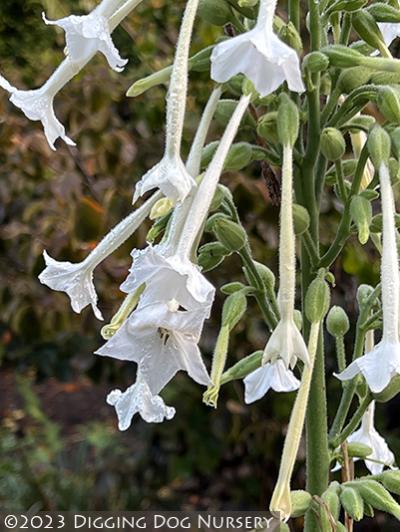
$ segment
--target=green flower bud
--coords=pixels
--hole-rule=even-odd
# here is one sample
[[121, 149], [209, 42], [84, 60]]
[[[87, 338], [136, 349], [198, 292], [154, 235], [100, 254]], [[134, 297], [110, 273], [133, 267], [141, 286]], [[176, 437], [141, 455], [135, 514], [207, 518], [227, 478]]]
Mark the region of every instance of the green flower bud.
[[303, 317], [301, 311], [300, 311], [296, 309], [294, 311], [293, 319], [296, 326], [299, 331], [301, 331], [303, 327]]
[[353, 49], [347, 47], [343, 45], [333, 45], [322, 48], [321, 50], [328, 58], [330, 62], [331, 66], [342, 68], [349, 68], [357, 66], [361, 66], [364, 56], [360, 53]]
[[233, 366], [223, 373], [221, 380], [221, 384], [224, 384], [233, 380], [237, 380], [242, 379], [260, 367], [263, 355], [263, 351], [259, 350], [246, 357], [238, 362]]
[[251, 19], [255, 19], [257, 15], [257, 10], [253, 9], [258, 5], [258, 0], [228, 0], [229, 2], [234, 8], [236, 10], [247, 18]]
[[[374, 117], [367, 115], [356, 115], [346, 123], [346, 128], [350, 128], [351, 132], [357, 133], [360, 128], [363, 129], [368, 130], [374, 125], [376, 121], [375, 121]], [[354, 130], [351, 129], [354, 127]]]
[[338, 522], [340, 521], [336, 522], [336, 532], [348, 532], [348, 531], [347, 527], [340, 522]]
[[331, 13], [341, 11], [352, 12], [357, 11], [367, 4], [367, 0], [338, 0], [329, 7], [328, 12]]
[[210, 212], [213, 212], [218, 210], [221, 206], [225, 196], [225, 193], [221, 185], [218, 185], [213, 198], [210, 208]]
[[364, 444], [360, 443], [353, 442], [348, 444], [348, 456], [351, 457], [355, 457], [359, 458], [364, 459], [371, 455], [373, 451], [370, 447]]
[[312, 496], [307, 492], [303, 490], [295, 490], [291, 492], [291, 500], [292, 510], [291, 517], [294, 518], [299, 517], [304, 515], [308, 509], [312, 500]]
[[400, 122], [400, 94], [399, 90], [395, 87], [386, 85], [379, 88], [378, 96], [376, 102], [381, 113], [382, 113], [386, 120], [397, 123]]
[[325, 491], [321, 497], [322, 500], [332, 516], [336, 520], [339, 518], [340, 510], [340, 498], [339, 500], [340, 484], [334, 481], [330, 485], [326, 491]]
[[161, 218], [158, 218], [156, 222], [155, 222], [148, 232], [146, 236], [146, 242], [150, 243], [154, 243], [159, 237], [163, 235], [168, 225], [168, 223], [170, 219], [170, 215], [168, 215]]
[[296, 28], [292, 22], [290, 22], [282, 26], [279, 31], [278, 34], [282, 41], [295, 50], [300, 54], [303, 49], [303, 45], [301, 37], [298, 32]]
[[285, 93], [281, 93], [280, 98], [280, 103], [277, 116], [277, 122], [278, 136], [281, 144], [284, 145], [294, 146], [298, 136], [299, 130], [299, 116], [298, 109], [294, 102]]
[[356, 521], [360, 521], [363, 517], [364, 513], [364, 504], [363, 499], [360, 494], [357, 490], [349, 486], [345, 486], [342, 490], [340, 494], [340, 500], [343, 507], [346, 512], [350, 517]]
[[257, 132], [259, 136], [273, 143], [278, 143], [277, 115], [278, 116], [277, 111], [272, 111], [260, 117], [257, 127]]
[[323, 155], [329, 160], [334, 161], [338, 160], [342, 158], [346, 150], [346, 144], [343, 136], [341, 132], [337, 129], [332, 127], [328, 127], [323, 130], [321, 136], [321, 143], [320, 148]]
[[307, 291], [305, 302], [305, 310], [307, 318], [311, 323], [315, 323], [322, 321], [328, 311], [330, 303], [330, 291], [327, 282], [324, 280], [322, 272], [320, 271], [317, 278], [312, 281]]
[[247, 288], [243, 283], [239, 282], [233, 282], [223, 285], [220, 289], [223, 294], [230, 295], [236, 292], [244, 289]]
[[366, 284], [362, 284], [358, 287], [357, 294], [357, 301], [360, 308], [364, 307], [367, 301], [367, 300], [374, 290], [372, 286]]
[[372, 219], [372, 207], [370, 201], [360, 195], [358, 195], [351, 198], [350, 211], [353, 222], [357, 225], [359, 243], [360, 242], [363, 246], [368, 241], [370, 232], [369, 227], [371, 223]]
[[368, 148], [370, 155], [372, 161], [376, 169], [379, 170], [382, 163], [388, 165], [390, 156], [391, 146], [391, 142], [390, 137], [386, 131], [381, 127], [377, 125], [373, 127], [368, 137]]
[[160, 200], [156, 202], [151, 211], [149, 216], [150, 220], [155, 220], [167, 215], [170, 214], [173, 209], [174, 206], [172, 202], [169, 198], [161, 198]]
[[198, 263], [202, 270], [202, 271], [206, 272], [211, 270], [215, 268], [222, 263], [225, 257], [230, 254], [229, 250], [219, 242], [212, 242], [204, 245], [199, 248], [198, 257]]
[[254, 264], [256, 268], [258, 273], [262, 280], [264, 285], [268, 291], [269, 290], [274, 291], [276, 282], [276, 279], [274, 273], [265, 265], [261, 263], [254, 261]]
[[363, 480], [356, 483], [351, 483], [357, 485], [357, 489], [364, 501], [371, 505], [373, 508], [392, 514], [398, 519], [400, 519], [400, 506], [390, 494], [379, 482], [372, 480]]
[[220, 212], [218, 212], [209, 217], [205, 225], [205, 227], [204, 231], [207, 233], [213, 233], [213, 231], [214, 223], [219, 220], [222, 219], [230, 220], [231, 218], [227, 215]]
[[220, 0], [216, 3], [215, 0], [200, 0], [198, 8], [198, 16], [208, 23], [217, 26], [223, 26], [233, 21], [234, 19], [234, 15], [231, 8], [224, 0]]
[[[215, 114], [215, 118], [218, 124], [225, 127], [229, 121], [237, 105], [237, 100], [229, 99], [223, 99], [218, 102], [218, 105]], [[256, 122], [254, 118], [247, 112], [242, 119], [241, 126], [250, 126], [254, 129], [256, 126]], [[242, 77], [240, 83], [240, 92], [242, 88]]]
[[218, 240], [230, 251], [233, 252], [238, 251], [244, 247], [247, 242], [247, 234], [242, 226], [228, 219], [224, 218], [218, 218], [213, 225], [213, 231]]
[[297, 236], [301, 235], [309, 228], [310, 224], [310, 217], [307, 209], [302, 206], [298, 204], [293, 204], [293, 213], [294, 231]]
[[360, 195], [362, 197], [370, 201], [377, 200], [375, 199], [379, 198], [379, 193], [375, 190], [367, 189], [363, 191], [362, 191]]
[[[228, 171], [237, 171], [245, 167], [252, 161], [253, 153], [252, 145], [245, 142], [240, 142], [232, 145], [229, 151], [224, 164], [224, 169]], [[214, 141], [203, 148], [201, 164], [201, 168], [206, 168], [210, 163], [219, 145], [219, 141]]]
[[254, 85], [251, 80], [245, 77], [242, 83], [242, 94], [247, 96], [250, 95], [251, 97], [251, 102], [255, 102], [259, 99], [259, 95]]
[[348, 94], [361, 85], [365, 85], [370, 81], [372, 74], [371, 70], [361, 66], [350, 68], [343, 71], [340, 75], [338, 82], [338, 84], [343, 93]]
[[400, 178], [399, 173], [399, 161], [391, 157], [389, 160], [389, 172], [391, 180], [392, 185], [397, 185], [399, 181]]
[[343, 308], [338, 306], [333, 306], [330, 310], [327, 317], [326, 324], [328, 332], [331, 336], [336, 337], [342, 337], [346, 335], [350, 328], [349, 318]]
[[316, 51], [308, 54], [304, 57], [302, 65], [303, 69], [307, 70], [311, 73], [316, 73], [323, 72], [327, 70], [329, 66], [329, 60], [326, 55], [320, 52]]
[[400, 470], [395, 470], [393, 471], [386, 471], [381, 474], [380, 481], [388, 491], [397, 495], [400, 495]]
[[247, 299], [243, 291], [237, 291], [229, 296], [225, 301], [223, 306], [222, 319], [222, 327], [226, 326], [231, 330], [237, 325], [242, 318], [245, 313], [247, 309]]
[[352, 24], [355, 30], [364, 41], [371, 46], [379, 50], [383, 47], [386, 48], [382, 34], [373, 16], [366, 10], [361, 10], [353, 14], [352, 19]]
[[373, 17], [377, 22], [381, 22], [398, 23], [400, 22], [400, 13], [399, 9], [387, 4], [380, 2], [376, 2], [367, 8], [367, 10]]

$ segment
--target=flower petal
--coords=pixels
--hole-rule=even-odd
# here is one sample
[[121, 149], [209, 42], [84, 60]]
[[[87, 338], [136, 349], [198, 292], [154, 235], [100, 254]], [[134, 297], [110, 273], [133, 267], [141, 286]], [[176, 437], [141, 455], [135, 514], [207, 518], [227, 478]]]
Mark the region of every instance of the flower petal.
[[181, 336], [175, 335], [174, 339], [175, 347], [173, 354], [174, 357], [181, 369], [187, 372], [190, 377], [196, 382], [205, 386], [210, 386], [211, 381], [198, 347], [193, 341], [189, 341]]
[[307, 347], [300, 332], [292, 320], [281, 320], [276, 327], [268, 341], [264, 351], [263, 362], [273, 361], [278, 357], [284, 361], [287, 368], [291, 365], [294, 358], [300, 358], [305, 364], [309, 364], [309, 356]]
[[119, 422], [119, 430], [124, 431], [130, 427], [133, 417], [136, 413], [140, 414], [144, 421], [151, 423], [159, 423], [173, 418], [175, 414], [175, 409], [171, 407], [166, 406], [162, 398], [157, 395], [152, 395], [148, 386], [145, 381], [141, 380], [139, 375], [137, 382], [131, 386], [124, 392], [118, 389], [114, 390], [108, 395], [107, 400], [108, 404], [115, 407]]
[[282, 360], [278, 360], [273, 363], [268, 363], [251, 373], [244, 379], [245, 387], [245, 403], [249, 404], [263, 397], [268, 391], [271, 388], [277, 392], [288, 392], [293, 391], [299, 388], [300, 382], [294, 375], [291, 370], [286, 368], [285, 364]]
[[91, 305], [95, 315], [99, 320], [103, 319], [102, 315], [97, 306], [97, 296], [93, 282], [93, 273], [92, 269], [86, 268], [82, 263], [76, 264], [69, 262], [59, 262], [50, 257], [45, 250], [43, 254], [45, 259], [46, 267], [39, 276], [39, 281], [54, 290], [65, 292], [70, 297], [72, 309], [79, 314], [86, 306]]

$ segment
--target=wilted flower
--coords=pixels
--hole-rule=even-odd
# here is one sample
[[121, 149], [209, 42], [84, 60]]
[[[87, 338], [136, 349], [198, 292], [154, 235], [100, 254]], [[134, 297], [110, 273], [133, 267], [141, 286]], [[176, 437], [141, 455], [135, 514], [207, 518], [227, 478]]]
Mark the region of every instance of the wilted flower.
[[245, 400], [246, 404], [252, 403], [262, 398], [271, 388], [277, 392], [290, 392], [298, 389], [300, 385], [300, 381], [296, 378], [291, 370], [287, 368], [282, 359], [277, 359], [273, 362], [269, 362], [248, 375], [244, 380], [245, 388]]
[[214, 48], [211, 59], [211, 76], [215, 81], [223, 83], [240, 73], [244, 74], [250, 79], [261, 96], [265, 96], [276, 90], [286, 80], [290, 90], [301, 93], [305, 90], [301, 75], [299, 60], [296, 51], [281, 41], [273, 32], [273, 19], [277, 0], [261, 0], [258, 18], [256, 25], [253, 29], [239, 36], [223, 41]]
[[381, 274], [383, 321], [383, 334], [381, 342], [370, 352], [352, 362], [343, 372], [336, 376], [341, 380], [350, 380], [359, 373], [363, 374], [372, 392], [379, 393], [389, 384], [393, 376], [400, 373], [399, 311], [399, 299], [400, 281], [395, 222], [395, 207], [389, 172], [387, 167], [383, 162], [379, 170], [381, 187], [381, 196], [383, 220]]
[[188, 0], [180, 31], [171, 77], [167, 100], [167, 125], [165, 154], [161, 161], [145, 174], [136, 185], [133, 201], [134, 202], [147, 191], [158, 187], [170, 199], [175, 203], [183, 201], [196, 184], [182, 161], [180, 153], [186, 106], [188, 79], [189, 52], [193, 27], [199, 0]]
[[149, 423], [159, 423], [173, 418], [176, 410], [172, 407], [166, 406], [162, 398], [158, 395], [153, 395], [147, 383], [139, 374], [136, 382], [123, 392], [118, 389], [112, 391], [107, 398], [107, 402], [110, 406], [114, 406], [116, 411], [119, 423], [118, 424], [119, 430], [124, 431], [130, 427], [133, 416], [138, 412], [143, 420]]
[[137, 228], [144, 220], [160, 197], [160, 194], [155, 194], [138, 209], [132, 213], [111, 230], [89, 255], [85, 260], [79, 263], [63, 262], [57, 261], [44, 252], [46, 267], [39, 276], [40, 282], [55, 290], [66, 292], [70, 298], [73, 310], [78, 313], [87, 306], [91, 305], [97, 318], [102, 319], [101, 313], [97, 306], [97, 296], [93, 281], [93, 271], [105, 258], [116, 250], [126, 239], [130, 237]]

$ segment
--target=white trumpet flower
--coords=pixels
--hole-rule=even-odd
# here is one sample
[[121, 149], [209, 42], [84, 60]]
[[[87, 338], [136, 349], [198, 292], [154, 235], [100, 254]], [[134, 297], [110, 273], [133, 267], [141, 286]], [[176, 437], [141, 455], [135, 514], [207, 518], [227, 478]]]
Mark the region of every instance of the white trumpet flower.
[[286, 367], [282, 359], [278, 359], [273, 362], [267, 363], [245, 377], [244, 381], [245, 387], [245, 403], [248, 404], [252, 403], [260, 399], [271, 389], [277, 392], [290, 392], [298, 389], [300, 385], [300, 381], [296, 378], [291, 370]]
[[93, 271], [101, 262], [128, 239], [147, 217], [153, 206], [161, 197], [161, 193], [156, 193], [139, 208], [132, 213], [111, 230], [89, 255], [85, 260], [79, 263], [63, 262], [56, 261], [44, 252], [46, 267], [39, 276], [39, 281], [52, 289], [65, 292], [70, 298], [73, 310], [78, 313], [87, 306], [91, 305], [95, 315], [98, 319], [102, 319], [101, 313], [97, 306], [97, 296], [93, 281]]
[[[359, 443], [368, 446], [373, 452], [365, 458], [364, 462], [370, 473], [375, 475], [382, 473], [385, 466], [392, 468], [395, 462], [395, 458], [384, 438], [378, 433], [374, 426], [375, 402], [372, 402], [365, 413], [362, 418], [361, 425], [359, 429], [349, 436], [348, 443]], [[340, 469], [340, 464], [337, 464], [333, 471]], [[354, 460], [359, 460], [359, 458], [355, 458]]]
[[90, 58], [99, 51], [105, 56], [111, 68], [119, 72], [123, 70], [128, 61], [122, 59], [112, 40], [110, 26], [108, 18], [123, 3], [122, 0], [103, 0], [103, 2], [88, 15], [80, 16], [72, 15], [58, 20], [52, 21], [47, 19], [44, 13], [42, 15], [44, 22], [48, 25], [55, 25], [63, 28], [66, 34], [66, 53], [72, 61], [83, 62]]
[[180, 310], [180, 304], [174, 299], [160, 303], [141, 303], [115, 335], [95, 353], [102, 356], [107, 356], [121, 360], [137, 362], [141, 374], [149, 386], [152, 394], [158, 394], [179, 370], [185, 370], [191, 378], [200, 384], [206, 385], [210, 384], [210, 379], [203, 361], [197, 344], [200, 338], [205, 318], [203, 308], [192, 311]]
[[215, 81], [223, 83], [240, 73], [244, 74], [250, 79], [261, 96], [265, 96], [275, 91], [286, 80], [290, 90], [299, 93], [303, 92], [305, 88], [302, 80], [299, 59], [296, 51], [281, 41], [273, 32], [273, 21], [277, 0], [261, 0], [257, 23], [253, 29], [236, 37], [223, 41], [214, 48], [211, 59], [211, 76]]
[[118, 389], [111, 391], [107, 398], [107, 402], [110, 406], [114, 406], [118, 417], [118, 427], [120, 431], [126, 431], [130, 426], [135, 413], [139, 413], [143, 420], [149, 423], [159, 423], [173, 418], [176, 410], [172, 407], [166, 406], [162, 398], [158, 395], [153, 395], [145, 380], [138, 374], [137, 381], [124, 392]]
[[182, 161], [180, 154], [187, 96], [189, 52], [192, 33], [199, 0], [188, 0], [180, 31], [167, 99], [167, 124], [165, 153], [161, 161], [145, 174], [136, 185], [133, 203], [148, 190], [158, 188], [170, 199], [175, 203], [183, 201], [195, 186], [195, 182]]
[[121, 286], [122, 290], [127, 293], [131, 293], [137, 290], [141, 285], [146, 284], [146, 288], [141, 300], [152, 301], [166, 301], [174, 299], [187, 310], [203, 307], [208, 315], [215, 295], [215, 288], [201, 273], [198, 267], [191, 262], [186, 256], [177, 254], [169, 255], [164, 255], [162, 246], [149, 246], [143, 250], [136, 250], [132, 251], [133, 263], [129, 275]]
[[[11, 94], [10, 101], [23, 112], [28, 119], [42, 122], [47, 140], [51, 148], [55, 150], [55, 141], [60, 138], [69, 145], [75, 146], [74, 142], [66, 135], [64, 126], [58, 121], [53, 108], [53, 102], [56, 95], [90, 60], [95, 54], [97, 49], [93, 48], [92, 53], [87, 52], [93, 44], [91, 35], [97, 31], [85, 22], [85, 30], [88, 34], [88, 42], [78, 44], [79, 39], [73, 39], [71, 33], [67, 36], [70, 46], [70, 53], [59, 66], [42, 87], [34, 90], [19, 90], [0, 75], [0, 86]], [[111, 33], [121, 22], [142, 0], [127, 0], [115, 13], [110, 12], [122, 3], [118, 0], [105, 0], [88, 16], [90, 21], [98, 16], [103, 23], [105, 17], [109, 18], [107, 25], [107, 36]], [[119, 58], [118, 52], [113, 50], [113, 46], [102, 33], [101, 46], [101, 51], [107, 54], [112, 64], [118, 68], [125, 62]], [[74, 17], [79, 19], [84, 17]]]
[[383, 333], [381, 342], [371, 351], [365, 355], [355, 360], [341, 373], [336, 376], [341, 380], [350, 380], [359, 373], [363, 374], [372, 392], [379, 393], [389, 384], [393, 376], [400, 373], [400, 353], [399, 328], [399, 302], [400, 280], [395, 221], [395, 207], [389, 172], [387, 167], [383, 162], [379, 170], [380, 177], [383, 223], [381, 273], [382, 297], [383, 323]]

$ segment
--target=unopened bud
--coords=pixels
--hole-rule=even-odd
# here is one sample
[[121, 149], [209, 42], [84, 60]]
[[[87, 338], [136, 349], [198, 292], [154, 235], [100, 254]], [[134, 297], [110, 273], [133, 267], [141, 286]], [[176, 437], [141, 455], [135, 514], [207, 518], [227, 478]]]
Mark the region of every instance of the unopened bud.
[[277, 125], [279, 141], [284, 146], [288, 145], [293, 147], [298, 137], [299, 129], [299, 116], [298, 109], [294, 102], [289, 97], [286, 93], [280, 93], [280, 103], [277, 118]]
[[294, 231], [297, 236], [303, 235], [302, 234], [307, 231], [310, 225], [310, 216], [306, 208], [298, 204], [293, 204], [293, 215]]
[[379, 88], [378, 96], [376, 102], [380, 111], [387, 120], [391, 122], [400, 123], [400, 93], [397, 88], [392, 86], [387, 85]]
[[330, 62], [331, 66], [342, 68], [349, 68], [357, 66], [361, 66], [364, 58], [362, 54], [353, 49], [347, 47], [343, 45], [333, 45], [322, 48], [321, 50], [328, 58]]
[[199, 248], [198, 259], [198, 263], [203, 272], [210, 271], [215, 268], [222, 263], [225, 257], [230, 254], [226, 247], [219, 242], [211, 242], [213, 243], [208, 243]]
[[248, 165], [252, 160], [253, 151], [250, 143], [244, 142], [240, 142], [232, 145], [225, 160], [224, 169], [228, 171], [236, 171], [240, 170]]
[[269, 141], [270, 142], [274, 143], [278, 142], [278, 138], [277, 119], [278, 114], [275, 110], [260, 117], [257, 127], [257, 132], [259, 136]]
[[348, 443], [347, 452], [348, 452], [348, 456], [353, 458], [354, 457], [364, 459], [371, 455], [373, 451], [369, 446], [364, 444], [355, 442], [350, 442], [352, 443]]
[[328, 332], [331, 336], [338, 337], [342, 337], [346, 335], [350, 328], [350, 324], [349, 319], [346, 313], [342, 307], [337, 306], [333, 306], [330, 310], [327, 317], [326, 324]]
[[322, 321], [328, 311], [330, 303], [330, 291], [327, 283], [324, 279], [321, 269], [317, 278], [313, 280], [308, 288], [305, 300], [305, 309], [307, 318], [311, 323], [315, 323]]
[[243, 283], [239, 282], [232, 282], [224, 285], [220, 288], [220, 290], [223, 294], [230, 295], [234, 293], [247, 288]]
[[396, 127], [390, 134], [392, 143], [394, 150], [395, 155], [398, 160], [400, 160], [400, 127]]
[[207, 233], [213, 233], [214, 229], [214, 225], [218, 220], [223, 219], [230, 220], [231, 218], [227, 215], [221, 212], [218, 212], [209, 217], [205, 225], [204, 231]]
[[355, 30], [364, 41], [372, 47], [381, 50], [383, 47], [386, 48], [382, 34], [374, 18], [371, 13], [366, 10], [360, 10], [353, 14], [352, 19], [352, 24]]
[[337, 129], [332, 127], [328, 127], [323, 130], [321, 136], [321, 151], [324, 156], [329, 160], [334, 161], [338, 160], [342, 158], [346, 150], [346, 144], [343, 136], [341, 132]]
[[237, 325], [242, 318], [245, 313], [247, 309], [247, 299], [243, 291], [239, 291], [230, 295], [226, 300], [223, 307], [222, 318], [222, 326], [227, 326], [231, 330]]
[[291, 492], [291, 499], [292, 507], [291, 518], [295, 518], [303, 516], [307, 511], [309, 507], [312, 500], [312, 496], [306, 491], [302, 490], [295, 490]]
[[242, 86], [242, 94], [246, 96], [250, 96], [251, 98], [251, 102], [255, 102], [259, 98], [259, 94], [255, 88], [255, 87], [252, 81], [246, 77], [243, 81]]
[[220, 207], [224, 199], [225, 195], [224, 190], [223, 190], [221, 185], [218, 185], [213, 198], [212, 203], [211, 201], [210, 212], [212, 212], [217, 211]]
[[367, 4], [367, 0], [336, 0], [329, 8], [329, 12], [335, 12], [340, 11], [353, 12], [357, 11]]
[[340, 500], [344, 509], [349, 516], [355, 521], [359, 521], [363, 518], [364, 512], [364, 506], [363, 499], [360, 494], [357, 490], [351, 487], [345, 486], [342, 490], [340, 494]]
[[363, 308], [366, 304], [369, 297], [370, 297], [374, 290], [372, 286], [366, 284], [362, 284], [358, 287], [357, 294], [357, 301], [360, 308]]
[[370, 229], [369, 229], [372, 219], [372, 209], [371, 202], [361, 195], [358, 195], [351, 198], [350, 211], [353, 222], [357, 225], [359, 243], [360, 242], [363, 246], [368, 241], [370, 233]]
[[198, 8], [198, 16], [208, 23], [217, 26], [224, 26], [234, 20], [234, 16], [231, 7], [224, 0], [220, 0], [216, 3], [215, 0], [200, 0]]
[[[218, 105], [215, 114], [215, 118], [218, 123], [222, 126], [226, 126], [230, 119], [238, 104], [237, 100], [229, 99], [223, 99], [218, 102]], [[248, 113], [243, 117], [241, 124], [243, 126], [250, 126], [255, 127], [256, 123], [253, 117]], [[240, 79], [240, 92], [242, 87], [242, 79]]]
[[322, 494], [321, 498], [325, 506], [328, 510], [331, 516], [336, 520], [339, 518], [340, 510], [340, 498], [339, 500], [340, 484], [334, 481], [330, 485], [326, 491]]
[[364, 500], [374, 508], [394, 515], [398, 519], [400, 519], [400, 506], [390, 494], [379, 482], [372, 480], [357, 481], [357, 489]]
[[305, 56], [302, 64], [303, 70], [307, 70], [311, 73], [317, 73], [322, 72], [328, 69], [329, 65], [329, 60], [326, 55], [320, 52], [316, 51], [310, 53]]
[[231, 220], [224, 218], [218, 218], [213, 225], [213, 231], [217, 238], [229, 251], [233, 252], [238, 251], [244, 247], [247, 242], [247, 235], [243, 227], [235, 222]]
[[263, 264], [255, 261], [254, 264], [257, 270], [258, 274], [261, 278], [264, 285], [267, 290], [271, 290], [272, 291], [275, 289], [276, 279], [274, 274], [270, 268]]
[[400, 23], [400, 12], [398, 8], [381, 2], [376, 2], [368, 7], [367, 10], [373, 17], [376, 21], [382, 23], [386, 22], [391, 23]]
[[303, 45], [301, 37], [298, 32], [296, 28], [292, 22], [288, 22], [290, 23], [283, 25], [281, 29], [279, 30], [278, 35], [281, 39], [284, 42], [299, 53], [303, 50]]
[[148, 232], [146, 236], [146, 242], [153, 244], [159, 237], [163, 235], [166, 230], [168, 223], [170, 219], [170, 215], [168, 215], [161, 218], [158, 218], [156, 222], [155, 222]]
[[259, 350], [246, 357], [238, 362], [233, 366], [223, 373], [221, 380], [221, 384], [223, 384], [235, 380], [242, 379], [260, 367], [263, 355], [263, 351]]
[[371, 78], [372, 73], [369, 69], [362, 66], [357, 67], [349, 68], [343, 71], [340, 75], [338, 82], [339, 87], [342, 89], [343, 93], [348, 94], [361, 85], [367, 84]]
[[155, 220], [167, 215], [173, 210], [173, 202], [168, 198], [161, 198], [161, 199], [157, 201], [151, 210], [150, 214], [149, 216], [150, 220]]
[[400, 470], [394, 470], [392, 471], [386, 471], [381, 474], [380, 480], [386, 489], [392, 493], [397, 494], [395, 495], [400, 495]]
[[388, 165], [390, 157], [391, 147], [391, 142], [389, 134], [380, 126], [376, 125], [372, 129], [369, 134], [368, 139], [368, 148], [371, 159], [376, 169], [379, 170], [382, 164]]

